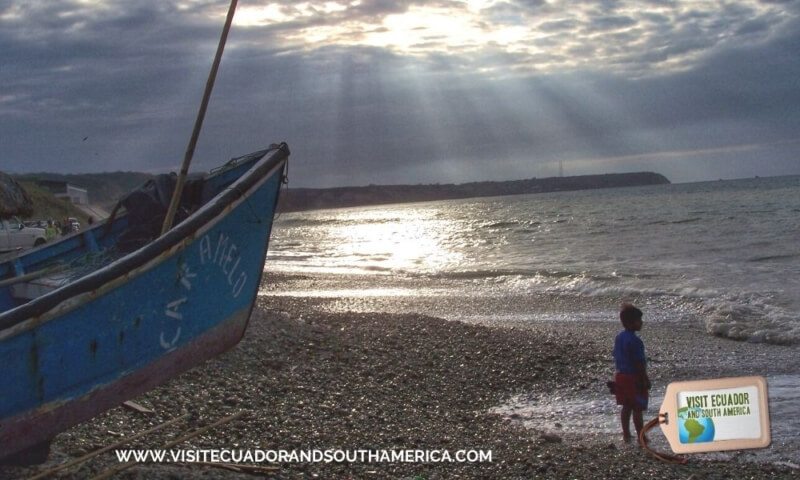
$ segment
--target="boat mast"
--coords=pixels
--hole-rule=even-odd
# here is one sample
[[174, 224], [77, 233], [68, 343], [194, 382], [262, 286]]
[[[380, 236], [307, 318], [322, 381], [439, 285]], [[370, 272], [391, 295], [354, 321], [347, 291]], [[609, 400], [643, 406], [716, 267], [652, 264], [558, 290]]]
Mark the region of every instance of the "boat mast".
[[196, 119], [177, 182], [162, 228], [161, 235], [167, 232], [172, 226], [174, 219], [182, 194], [185, 181], [194, 152], [213, 88], [217, 73], [221, 60], [228, 34], [230, 30], [237, 3], [237, 0], [231, 0], [230, 6], [209, 76], [207, 82], [203, 98]]

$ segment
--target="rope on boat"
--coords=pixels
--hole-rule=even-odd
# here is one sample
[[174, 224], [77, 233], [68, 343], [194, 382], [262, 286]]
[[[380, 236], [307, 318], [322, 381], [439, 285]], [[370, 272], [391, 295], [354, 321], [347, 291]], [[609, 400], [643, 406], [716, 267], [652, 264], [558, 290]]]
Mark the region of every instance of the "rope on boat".
[[278, 212], [278, 207], [280, 204], [282, 198], [288, 199], [289, 195], [289, 167], [290, 163], [287, 157], [285, 165], [285, 169], [282, 177], [280, 180], [282, 186], [279, 189], [278, 196], [278, 200], [275, 205], [275, 212], [274, 216], [273, 221], [279, 220], [283, 212]]
[[82, 277], [109, 264], [125, 255], [114, 248], [110, 248], [94, 252], [90, 252], [77, 258], [70, 262], [69, 267], [69, 279], [74, 280]]
[[[288, 196], [289, 186], [288, 172], [289, 162], [288, 157], [285, 161], [285, 167], [284, 174], [281, 176], [278, 194], [278, 201], [276, 202], [273, 217], [273, 221], [277, 221], [283, 212], [277, 212], [277, 208], [280, 203], [280, 199], [285, 197], [284, 195]], [[260, 210], [251, 203], [250, 197], [246, 197], [244, 201], [255, 219], [255, 223], [261, 223], [265, 221], [261, 216]], [[231, 165], [235, 165], [238, 158], [234, 158], [225, 164], [209, 173], [213, 173], [218, 170], [222, 170]], [[266, 152], [279, 150], [286, 144], [271, 144]], [[225, 188], [225, 190], [236, 191], [239, 197], [244, 197], [244, 193], [237, 188], [232, 186]]]

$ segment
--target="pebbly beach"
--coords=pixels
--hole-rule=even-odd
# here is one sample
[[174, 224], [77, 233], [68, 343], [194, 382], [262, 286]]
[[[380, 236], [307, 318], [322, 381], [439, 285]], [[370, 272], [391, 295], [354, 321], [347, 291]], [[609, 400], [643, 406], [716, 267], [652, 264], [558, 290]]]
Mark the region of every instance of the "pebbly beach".
[[[613, 403], [604, 386], [614, 369], [608, 347], [618, 327], [614, 322], [559, 322], [475, 324], [413, 312], [370, 311], [366, 307], [348, 311], [346, 299], [271, 295], [268, 291], [289, 290], [298, 282], [325, 281], [305, 276], [270, 275], [267, 279], [270, 287], [260, 296], [245, 337], [235, 349], [133, 400], [149, 412], [117, 407], [56, 437], [47, 463], [33, 467], [2, 467], [0, 478], [29, 478], [184, 414], [186, 420], [130, 442], [120, 449], [160, 449], [182, 435], [233, 414], [242, 416], [169, 448], [172, 452], [195, 453], [191, 461], [133, 462], [126, 468], [113, 450], [56, 473], [47, 478], [90, 478], [108, 473], [109, 478], [387, 478], [419, 479], [478, 478], [796, 478], [800, 472], [790, 464], [754, 462], [735, 455], [720, 459], [691, 458], [687, 465], [670, 465], [656, 460], [635, 444], [624, 443], [620, 435], [582, 435], [557, 427], [525, 423], [514, 415], [498, 414], [496, 408], [515, 396], [524, 396], [529, 403], [586, 394]], [[676, 379], [798, 371], [793, 347], [755, 345], [712, 337], [699, 327], [678, 329], [655, 323], [643, 328], [655, 390]], [[195, 452], [223, 451], [284, 452], [283, 461], [247, 463], [209, 461]], [[355, 461], [298, 460], [299, 452], [363, 452]], [[406, 452], [407, 456], [387, 462], [386, 452]], [[738, 364], [716, 361], [721, 356], [742, 358]], [[465, 453], [485, 455], [480, 461], [466, 461]], [[644, 419], [654, 416], [659, 405], [652, 405]], [[367, 457], [365, 452], [383, 452], [384, 457]]]

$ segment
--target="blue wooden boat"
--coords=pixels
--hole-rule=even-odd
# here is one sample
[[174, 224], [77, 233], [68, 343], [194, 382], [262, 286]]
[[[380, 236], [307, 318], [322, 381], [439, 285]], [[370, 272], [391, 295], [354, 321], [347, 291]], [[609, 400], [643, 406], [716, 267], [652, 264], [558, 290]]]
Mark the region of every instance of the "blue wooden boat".
[[[243, 335], [259, 289], [273, 218], [289, 152], [286, 144], [235, 159], [185, 188], [181, 206], [194, 203], [194, 209], [170, 230], [138, 247], [135, 240], [144, 231], [136, 207], [82, 232], [1, 262], [0, 270], [0, 459], [47, 445], [56, 434], [121, 403], [234, 346]], [[152, 183], [148, 193], [159, 193]], [[152, 214], [154, 206], [143, 209]]]

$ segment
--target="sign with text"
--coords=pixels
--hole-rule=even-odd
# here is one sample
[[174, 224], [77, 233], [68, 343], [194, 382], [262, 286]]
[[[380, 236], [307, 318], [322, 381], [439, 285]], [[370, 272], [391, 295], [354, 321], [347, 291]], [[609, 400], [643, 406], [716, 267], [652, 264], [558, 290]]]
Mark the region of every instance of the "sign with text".
[[660, 411], [666, 418], [660, 425], [674, 453], [690, 453], [767, 447], [771, 442], [766, 379], [759, 376], [679, 382], [669, 384]]

